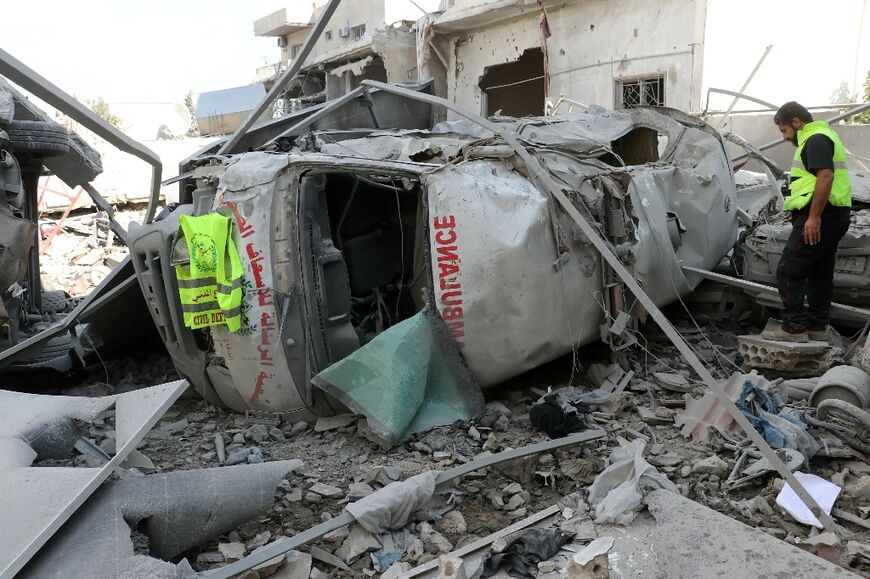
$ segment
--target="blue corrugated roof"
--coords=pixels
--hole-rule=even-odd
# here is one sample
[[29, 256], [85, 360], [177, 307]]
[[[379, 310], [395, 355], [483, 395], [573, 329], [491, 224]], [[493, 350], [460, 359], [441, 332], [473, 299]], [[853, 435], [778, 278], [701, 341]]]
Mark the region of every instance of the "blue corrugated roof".
[[266, 90], [262, 82], [250, 85], [202, 93], [199, 96], [196, 107], [197, 118], [203, 118], [213, 116], [249, 111], [253, 109], [266, 94]]

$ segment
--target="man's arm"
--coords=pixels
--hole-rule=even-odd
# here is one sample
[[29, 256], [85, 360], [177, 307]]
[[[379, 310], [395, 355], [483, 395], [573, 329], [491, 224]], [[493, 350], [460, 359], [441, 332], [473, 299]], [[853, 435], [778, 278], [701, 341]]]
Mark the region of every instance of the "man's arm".
[[816, 175], [816, 182], [810, 208], [809, 216], [804, 226], [803, 235], [804, 242], [810, 245], [816, 245], [820, 240], [820, 231], [821, 217], [827, 205], [833, 182], [834, 176], [833, 170], [829, 169], [818, 169]]

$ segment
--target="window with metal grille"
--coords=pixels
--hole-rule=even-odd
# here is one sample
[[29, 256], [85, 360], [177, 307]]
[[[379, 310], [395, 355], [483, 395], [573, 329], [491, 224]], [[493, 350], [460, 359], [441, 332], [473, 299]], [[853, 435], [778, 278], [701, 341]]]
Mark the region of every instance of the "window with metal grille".
[[616, 80], [616, 109], [628, 109], [640, 106], [665, 106], [665, 79], [664, 74], [646, 77], [623, 78]]

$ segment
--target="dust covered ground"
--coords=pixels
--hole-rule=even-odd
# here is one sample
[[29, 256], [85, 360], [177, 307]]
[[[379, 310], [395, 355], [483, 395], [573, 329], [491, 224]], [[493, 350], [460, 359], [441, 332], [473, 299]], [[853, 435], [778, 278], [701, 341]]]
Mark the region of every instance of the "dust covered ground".
[[[433, 469], [442, 470], [471, 460], [485, 452], [496, 452], [547, 440], [547, 435], [532, 428], [528, 411], [548, 388], [595, 385], [594, 366], [608, 355], [599, 345], [584, 349], [517, 378], [488, 393], [488, 411], [473, 420], [433, 429], [385, 452], [364, 436], [366, 427], [353, 416], [323, 421], [319, 425], [298, 422], [270, 426], [250, 422], [245, 416], [209, 405], [192, 395], [180, 399], [146, 437], [138, 449], [153, 461], [155, 469], [142, 469], [146, 473], [220, 466], [215, 437], [221, 437], [228, 464], [298, 458], [305, 464], [280, 483], [269, 512], [185, 555], [197, 571], [219, 567], [282, 536], [292, 536], [342, 513], [344, 505], [392, 481]], [[721, 436], [702, 444], [683, 437], [672, 421], [683, 395], [662, 388], [650, 378], [654, 372], [677, 373], [694, 380], [686, 364], [653, 326], [648, 325], [642, 341], [619, 356], [624, 369], [636, 372], [625, 392], [586, 416], [589, 427], [605, 429], [606, 438], [539, 456], [533, 464], [518, 461], [465, 477], [448, 500], [427, 514], [429, 520], [408, 526], [400, 560], [415, 566], [484, 536], [551, 505], [564, 495], [580, 490], [581, 497], [604, 466], [618, 438], [645, 440], [644, 458], [677, 484], [682, 495], [868, 577], [870, 573], [866, 553], [870, 532], [863, 526], [839, 520], [847, 532], [840, 546], [813, 545], [819, 532], [797, 522], [777, 507], [774, 499], [784, 483], [771, 472], [734, 491], [722, 485], [734, 467], [737, 454]], [[121, 392], [178, 378], [158, 341], [144, 342], [139, 351], [102, 363], [96, 362], [56, 380], [58, 391], [88, 395]], [[717, 377], [726, 378], [740, 362], [734, 336], [757, 331], [748, 315], [696, 315], [697, 327], [676, 307], [667, 312]], [[827, 432], [810, 429], [837, 458], [817, 456], [803, 470], [833, 481], [844, 489], [835, 507], [866, 518], [870, 489], [870, 468], [865, 457]], [[367, 552], [345, 561], [317, 554], [311, 576], [354, 577], [378, 576], [381, 560]], [[104, 423], [90, 426], [89, 436], [108, 452], [114, 450], [113, 427], [109, 416]], [[333, 555], [347, 539], [347, 528], [334, 532], [311, 544]], [[133, 533], [141, 553], [147, 553], [147, 537]], [[706, 388], [694, 384], [690, 396], [700, 397]]]

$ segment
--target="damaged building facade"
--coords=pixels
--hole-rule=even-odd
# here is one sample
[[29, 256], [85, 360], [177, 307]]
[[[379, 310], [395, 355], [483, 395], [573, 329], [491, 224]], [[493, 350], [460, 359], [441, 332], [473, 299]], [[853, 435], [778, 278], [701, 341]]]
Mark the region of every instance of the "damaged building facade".
[[[275, 115], [296, 110], [342, 96], [357, 87], [362, 80], [370, 79], [385, 82], [400, 82], [416, 79], [416, 37], [413, 29], [414, 23], [424, 12], [438, 10], [437, 0], [421, 0], [417, 3], [398, 0], [366, 0], [359, 2], [347, 2], [340, 5], [331, 20], [330, 26], [316, 42], [301, 74], [287, 86], [275, 109]], [[270, 88], [276, 78], [293, 63], [327, 2], [321, 1], [311, 3], [297, 3], [262, 17], [254, 22], [254, 34], [263, 37], [275, 37], [280, 51], [280, 60], [275, 63], [257, 70], [257, 77]]]

